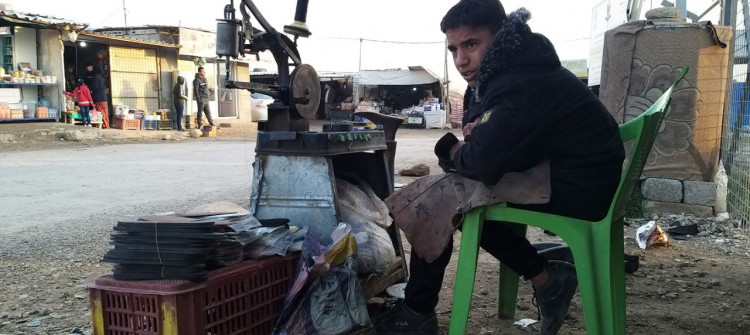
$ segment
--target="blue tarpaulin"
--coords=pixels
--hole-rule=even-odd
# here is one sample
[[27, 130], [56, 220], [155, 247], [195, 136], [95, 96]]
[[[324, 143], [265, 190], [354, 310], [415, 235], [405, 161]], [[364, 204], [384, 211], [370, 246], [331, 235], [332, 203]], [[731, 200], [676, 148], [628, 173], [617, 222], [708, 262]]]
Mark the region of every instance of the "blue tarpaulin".
[[740, 127], [750, 126], [750, 100], [745, 92], [745, 82], [736, 82], [732, 84], [731, 101], [731, 113], [729, 123], [729, 127], [733, 128], [737, 125], [735, 123], [740, 116], [740, 112], [742, 108], [743, 101], [745, 101], [745, 107], [744, 114], [741, 121]]

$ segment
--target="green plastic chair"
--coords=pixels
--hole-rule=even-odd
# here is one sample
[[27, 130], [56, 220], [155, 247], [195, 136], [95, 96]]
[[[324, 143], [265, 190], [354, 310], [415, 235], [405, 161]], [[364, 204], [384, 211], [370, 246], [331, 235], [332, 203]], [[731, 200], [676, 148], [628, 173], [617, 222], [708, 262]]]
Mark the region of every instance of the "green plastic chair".
[[[625, 210], [640, 176], [670, 102], [675, 85], [687, 73], [687, 67], [680, 72], [671, 86], [646, 112], [619, 127], [622, 142], [634, 141], [625, 163], [622, 178], [614, 197], [607, 216], [599, 221], [593, 222], [550, 214], [512, 208], [503, 203], [475, 208], [464, 216], [449, 332], [449, 335], [465, 334], [474, 286], [479, 244], [484, 220], [502, 221], [512, 223], [517, 233], [525, 235], [526, 226], [530, 225], [551, 231], [566, 241], [573, 253], [588, 334], [614, 335], [625, 334], [626, 314], [624, 267], [624, 252], [623, 219]], [[515, 313], [519, 276], [506, 267], [501, 265], [498, 313], [500, 317], [513, 317]]]

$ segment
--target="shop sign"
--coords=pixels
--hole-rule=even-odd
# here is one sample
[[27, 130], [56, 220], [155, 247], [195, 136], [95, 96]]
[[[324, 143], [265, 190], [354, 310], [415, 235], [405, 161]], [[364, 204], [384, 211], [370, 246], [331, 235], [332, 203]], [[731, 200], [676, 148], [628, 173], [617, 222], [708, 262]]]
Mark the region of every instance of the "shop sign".
[[180, 52], [181, 55], [186, 55], [212, 58], [216, 57], [216, 33], [199, 31], [182, 28], [180, 30], [180, 43], [181, 47]]

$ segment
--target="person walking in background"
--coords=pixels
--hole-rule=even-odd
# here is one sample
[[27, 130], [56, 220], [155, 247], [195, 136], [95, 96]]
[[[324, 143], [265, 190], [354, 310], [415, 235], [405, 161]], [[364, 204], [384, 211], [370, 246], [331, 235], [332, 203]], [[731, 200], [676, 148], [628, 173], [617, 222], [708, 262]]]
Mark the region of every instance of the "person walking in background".
[[98, 111], [102, 114], [103, 128], [109, 128], [109, 118], [107, 96], [107, 89], [104, 78], [101, 74], [98, 68], [95, 67], [93, 63], [86, 63], [86, 77], [85, 82], [91, 92], [91, 96], [93, 97], [93, 104]]
[[197, 118], [196, 120], [198, 128], [200, 128], [202, 124], [202, 116], [205, 110], [205, 115], [208, 122], [211, 126], [214, 126], [210, 111], [209, 104], [209, 90], [205, 76], [205, 70], [203, 67], [199, 67], [194, 80], [193, 81], [193, 94], [197, 102], [198, 111], [197, 112]]
[[73, 96], [77, 101], [78, 105], [80, 109], [81, 118], [83, 126], [91, 127], [91, 121], [89, 113], [90, 107], [94, 104], [91, 93], [89, 89], [85, 84], [83, 79], [77, 79], [77, 85], [73, 92]]
[[182, 122], [183, 118], [183, 114], [186, 103], [188, 99], [187, 94], [187, 87], [185, 84], [185, 78], [181, 76], [178, 76], [177, 81], [173, 89], [173, 95], [175, 110], [175, 120], [178, 131], [182, 131], [184, 130]]

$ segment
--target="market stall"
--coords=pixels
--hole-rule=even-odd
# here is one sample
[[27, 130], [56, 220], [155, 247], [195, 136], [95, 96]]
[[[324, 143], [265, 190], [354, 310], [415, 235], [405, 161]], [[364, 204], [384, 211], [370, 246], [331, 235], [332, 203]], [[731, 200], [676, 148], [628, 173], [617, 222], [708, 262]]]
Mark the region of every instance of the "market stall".
[[400, 117], [404, 120], [404, 125], [419, 128], [440, 128], [446, 123], [443, 103], [441, 80], [429, 70], [416, 66], [405, 70], [379, 70], [361, 71], [358, 76], [355, 100], [359, 102], [356, 111], [367, 111]]
[[318, 114], [319, 118], [324, 119], [326, 115], [325, 109], [326, 99], [329, 107], [329, 117], [331, 121], [347, 121], [352, 120], [352, 114], [355, 110], [354, 88], [356, 85], [356, 73], [330, 72], [324, 72], [319, 74], [321, 90], [321, 103], [318, 110]]
[[[139, 119], [140, 123], [135, 127], [135, 121], [117, 121], [124, 118], [119, 114], [115, 114], [116, 110], [141, 111], [138, 115], [153, 115], [163, 109], [172, 106], [172, 98], [171, 94], [177, 68], [179, 45], [168, 43], [140, 40], [130, 38], [87, 31], [83, 31], [73, 40], [65, 40], [64, 46], [65, 85], [68, 92], [73, 90], [75, 79], [90, 76], [86, 69], [88, 65], [92, 65], [94, 73], [100, 75], [106, 88], [107, 110], [97, 111], [102, 113], [102, 118], [108, 118], [113, 128], [122, 129], [162, 129], [167, 125], [171, 128], [172, 122], [156, 122], [163, 121], [161, 116], [154, 120]], [[76, 110], [69, 107], [64, 111], [68, 114], [66, 118], [74, 123], [80, 118]], [[187, 79], [192, 80], [192, 74]]]
[[59, 111], [64, 107], [65, 99], [63, 95], [62, 79], [64, 78], [61, 42], [63, 29], [75, 29], [83, 24], [64, 21], [60, 19], [16, 12], [2, 4], [0, 11], [0, 122], [49, 121], [56, 121], [60, 116]]

